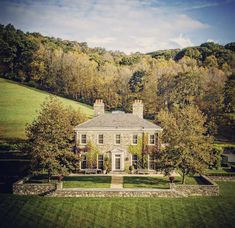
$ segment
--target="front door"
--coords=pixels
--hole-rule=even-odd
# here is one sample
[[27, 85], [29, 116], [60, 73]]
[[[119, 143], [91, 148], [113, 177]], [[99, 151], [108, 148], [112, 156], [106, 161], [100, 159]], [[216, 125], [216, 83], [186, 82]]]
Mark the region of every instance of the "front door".
[[119, 155], [115, 155], [115, 168], [116, 170], [120, 170], [121, 168], [121, 156]]

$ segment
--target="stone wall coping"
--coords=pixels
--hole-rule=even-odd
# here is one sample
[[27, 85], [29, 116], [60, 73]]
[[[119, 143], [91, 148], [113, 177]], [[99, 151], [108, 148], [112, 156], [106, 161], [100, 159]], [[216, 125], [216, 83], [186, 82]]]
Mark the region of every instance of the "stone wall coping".
[[26, 183], [26, 181], [27, 181], [34, 175], [29, 175], [15, 182], [13, 185], [25, 185], [29, 186], [32, 185], [30, 186], [38, 185], [43, 186], [54, 185], [55, 187], [56, 183]]
[[24, 185], [31, 186], [29, 185], [33, 186], [37, 185], [38, 186], [46, 186], [51, 185], [55, 186], [57, 184], [55, 183], [24, 183]]
[[75, 192], [77, 191], [82, 192], [172, 192], [172, 189], [160, 189], [142, 188], [137, 188], [139, 189], [131, 188], [98, 188], [64, 188], [60, 190], [56, 190], [59, 191], [64, 192], [68, 191]]
[[202, 175], [200, 176], [210, 184], [206, 186], [209, 186], [211, 185], [218, 186], [217, 183], [216, 183], [208, 177], [204, 175]]
[[26, 184], [24, 183], [29, 180], [33, 175], [29, 175], [15, 182], [14, 185], [22, 184]]

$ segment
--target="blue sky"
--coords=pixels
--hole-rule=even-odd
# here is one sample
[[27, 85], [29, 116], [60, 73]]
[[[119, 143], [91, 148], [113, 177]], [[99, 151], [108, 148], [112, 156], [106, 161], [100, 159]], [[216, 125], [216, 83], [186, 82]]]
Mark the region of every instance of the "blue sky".
[[140, 0], [40, 0], [36, 1], [30, 0], [0, 0], [0, 23], [5, 25], [11, 22], [15, 27], [24, 31], [35, 32], [39, 32], [44, 35], [59, 37], [63, 39], [75, 40], [81, 42], [87, 42], [90, 47], [103, 47], [109, 50], [119, 50], [127, 53], [136, 52], [148, 52], [156, 50], [174, 48], [180, 48], [197, 45], [207, 41], [212, 41], [224, 44], [235, 41], [235, 31], [234, 27], [235, 17], [235, 0]]

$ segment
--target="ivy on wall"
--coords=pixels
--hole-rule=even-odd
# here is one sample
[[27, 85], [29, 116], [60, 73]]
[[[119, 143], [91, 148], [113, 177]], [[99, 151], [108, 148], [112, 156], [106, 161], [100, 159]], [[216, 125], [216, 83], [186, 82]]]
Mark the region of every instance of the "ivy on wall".
[[90, 141], [88, 141], [87, 146], [87, 152], [89, 153], [86, 153], [87, 164], [89, 168], [95, 168], [97, 165], [97, 158], [99, 153], [99, 149], [97, 148], [95, 144], [94, 144]]
[[148, 134], [146, 133], [145, 132], [141, 138], [139, 135], [137, 145], [130, 145], [128, 149], [129, 153], [131, 153], [133, 155], [137, 155], [138, 160], [137, 167], [140, 168], [148, 168], [148, 157], [147, 153], [145, 153], [147, 145], [148, 145]]

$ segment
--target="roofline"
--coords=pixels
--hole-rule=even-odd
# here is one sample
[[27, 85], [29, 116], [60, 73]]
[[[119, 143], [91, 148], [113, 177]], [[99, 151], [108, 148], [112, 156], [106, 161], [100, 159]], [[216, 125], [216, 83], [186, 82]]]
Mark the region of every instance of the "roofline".
[[159, 127], [160, 128], [96, 128], [98, 127], [92, 128], [76, 128], [75, 126], [74, 131], [144, 131], [142, 132], [147, 131], [162, 131], [163, 129]]

